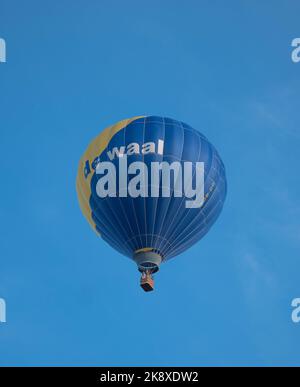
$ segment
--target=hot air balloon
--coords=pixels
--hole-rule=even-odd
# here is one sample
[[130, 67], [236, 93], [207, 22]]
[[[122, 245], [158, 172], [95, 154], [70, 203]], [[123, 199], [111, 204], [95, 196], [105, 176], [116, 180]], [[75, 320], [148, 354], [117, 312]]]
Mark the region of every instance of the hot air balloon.
[[137, 116], [117, 123], [107, 128], [92, 141], [80, 160], [76, 183], [77, 192], [81, 210], [92, 227], [106, 242], [119, 252], [135, 261], [141, 274], [141, 286], [146, 292], [154, 289], [153, 274], [157, 272], [161, 264], [183, 252], [201, 239], [208, 231], [220, 214], [226, 197], [226, 179], [224, 165], [217, 151], [204, 135], [183, 122], [168, 118], [156, 116]]

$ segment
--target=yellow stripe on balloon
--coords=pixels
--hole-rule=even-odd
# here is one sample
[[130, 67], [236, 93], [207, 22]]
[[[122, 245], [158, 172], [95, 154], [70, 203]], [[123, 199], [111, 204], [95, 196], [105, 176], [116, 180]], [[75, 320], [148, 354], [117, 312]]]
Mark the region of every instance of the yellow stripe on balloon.
[[144, 247], [146, 248], [142, 248], [135, 251], [135, 255], [137, 253], [144, 252], [148, 252], [153, 251], [153, 248], [149, 247]]
[[79, 162], [78, 171], [76, 181], [76, 189], [79, 202], [81, 210], [88, 221], [94, 230], [99, 235], [98, 231], [96, 230], [96, 226], [92, 218], [91, 210], [89, 205], [89, 201], [91, 194], [91, 180], [93, 173], [89, 173], [86, 179], [84, 175], [84, 170], [86, 161], [89, 161], [90, 168], [95, 158], [99, 156], [105, 149], [111, 140], [113, 136], [132, 122], [140, 118], [142, 118], [145, 116], [137, 116], [132, 118], [123, 120], [113, 125], [108, 127], [101, 132], [90, 144], [82, 157]]

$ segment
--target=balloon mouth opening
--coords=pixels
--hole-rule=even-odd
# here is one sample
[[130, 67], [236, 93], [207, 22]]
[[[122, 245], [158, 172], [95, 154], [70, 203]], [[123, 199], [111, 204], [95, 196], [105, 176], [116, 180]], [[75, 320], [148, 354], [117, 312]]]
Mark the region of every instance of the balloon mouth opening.
[[155, 273], [159, 270], [159, 266], [161, 263], [163, 259], [161, 255], [155, 250], [151, 248], [144, 248], [146, 249], [141, 249], [134, 252], [133, 258], [137, 265], [140, 272], [145, 272], [147, 271], [151, 273]]

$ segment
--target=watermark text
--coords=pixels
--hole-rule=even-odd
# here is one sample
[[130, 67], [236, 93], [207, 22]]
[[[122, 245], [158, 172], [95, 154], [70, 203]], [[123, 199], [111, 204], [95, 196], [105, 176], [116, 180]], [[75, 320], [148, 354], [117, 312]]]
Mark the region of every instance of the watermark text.
[[291, 316], [292, 321], [295, 323], [299, 323], [300, 321], [300, 298], [294, 298], [292, 301], [291, 305], [293, 309]]
[[294, 50], [292, 51], [291, 58], [294, 63], [296, 63], [300, 62], [300, 38], [296, 38], [292, 40], [291, 46], [294, 47]]
[[0, 298], [0, 323], [5, 323], [6, 321], [6, 303], [4, 299], [2, 298]]
[[[97, 178], [95, 189], [97, 196], [101, 198], [112, 197], [130, 197], [134, 198], [141, 197], [170, 197], [185, 198], [185, 208], [200, 208], [204, 203], [207, 198], [204, 194], [204, 162], [178, 161], [166, 162], [168, 161], [147, 161], [150, 156], [155, 154], [162, 159], [164, 147], [164, 141], [160, 139], [156, 142], [147, 142], [143, 144], [135, 143], [131, 143], [126, 146], [116, 147], [107, 151], [107, 157], [105, 161], [101, 161], [98, 156], [90, 165], [90, 160], [86, 160], [83, 172], [86, 179], [91, 172], [91, 168], [95, 170]], [[212, 182], [208, 195], [210, 195], [214, 189], [216, 183]], [[130, 162], [134, 156], [135, 161], [139, 155], [143, 161], [136, 161]]]
[[6, 61], [6, 43], [4, 39], [2, 38], [0, 38], [0, 63], [5, 63]]

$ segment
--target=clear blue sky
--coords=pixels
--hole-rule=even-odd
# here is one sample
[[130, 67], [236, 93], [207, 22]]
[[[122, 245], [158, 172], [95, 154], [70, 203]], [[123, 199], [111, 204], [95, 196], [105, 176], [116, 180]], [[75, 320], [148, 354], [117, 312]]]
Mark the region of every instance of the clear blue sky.
[[[0, 65], [0, 152], [1, 174], [0, 209], [0, 296], [7, 302], [7, 324], [0, 324], [0, 365], [205, 365], [300, 364], [300, 325], [291, 321], [291, 300], [300, 296], [300, 184], [299, 180], [300, 144], [299, 112], [300, 102], [300, 65], [291, 61], [291, 40], [300, 36], [300, 1], [258, 1], [93, 0], [29, 1], [0, 0], [0, 36], [7, 42], [7, 63]], [[146, 295], [138, 286], [139, 276], [134, 263], [114, 251], [94, 234], [78, 208], [75, 185], [78, 160], [88, 143], [105, 127], [119, 120], [141, 114], [162, 115], [185, 121], [205, 134], [220, 152], [227, 169], [228, 196], [220, 218], [205, 238], [185, 253], [164, 265], [156, 277], [156, 291]]]

